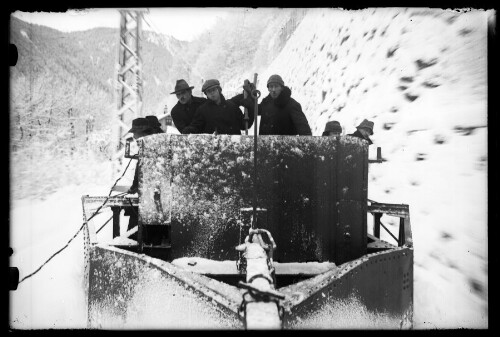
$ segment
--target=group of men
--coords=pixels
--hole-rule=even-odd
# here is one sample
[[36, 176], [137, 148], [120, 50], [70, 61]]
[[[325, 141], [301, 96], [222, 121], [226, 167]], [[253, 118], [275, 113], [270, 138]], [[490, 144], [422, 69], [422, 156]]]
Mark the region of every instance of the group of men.
[[[254, 99], [251, 95], [255, 88], [253, 83], [246, 82], [243, 88], [248, 94], [248, 98], [242, 93], [227, 100], [223, 94], [220, 82], [216, 79], [209, 79], [202, 84], [202, 91], [206, 97], [198, 97], [191, 94], [194, 86], [190, 86], [183, 78], [176, 82], [174, 90], [171, 94], [175, 94], [178, 100], [177, 104], [171, 110], [172, 121], [177, 129], [181, 134], [221, 134], [240, 135], [243, 130], [252, 127], [254, 120]], [[267, 82], [268, 95], [258, 104], [258, 115], [261, 116], [259, 128], [259, 135], [312, 135], [311, 128], [299, 102], [291, 97], [291, 89], [284, 82], [281, 76], [275, 74], [270, 76]], [[365, 119], [350, 136], [358, 137], [367, 140], [371, 145], [373, 141], [368, 137], [373, 134], [373, 122]], [[331, 121], [326, 124], [323, 136], [341, 134], [342, 129], [338, 121]], [[133, 121], [140, 128], [147, 128], [148, 121], [140, 118]], [[241, 105], [249, 110], [247, 120], [240, 109]], [[158, 119], [152, 123], [157, 123], [160, 131]], [[152, 127], [149, 132], [156, 133]], [[145, 118], [155, 118], [153, 115]]]
[[[176, 95], [178, 102], [171, 110], [171, 116], [175, 126], [181, 134], [218, 134], [241, 135], [241, 131], [251, 127], [254, 121], [254, 99], [251, 94], [255, 89], [254, 84], [246, 82], [243, 88], [248, 94], [247, 98], [243, 93], [227, 100], [222, 93], [220, 82], [216, 79], [211, 79], [204, 82], [202, 86], [202, 91], [207, 98], [192, 96], [192, 90], [195, 86], [191, 86], [183, 79], [176, 81], [175, 90], [171, 93]], [[269, 93], [258, 105], [258, 113], [261, 117], [259, 129], [259, 135], [298, 135], [303, 136], [312, 135], [310, 126], [300, 104], [291, 97], [291, 90], [279, 75], [271, 75], [266, 83]], [[164, 133], [156, 116], [145, 116], [147, 117], [134, 119], [129, 133], [133, 134], [134, 139], [158, 133]], [[374, 123], [365, 119], [350, 136], [358, 137], [372, 143], [369, 136], [373, 134], [373, 127]], [[328, 121], [322, 136], [341, 136], [342, 130], [339, 121]], [[126, 210], [125, 215], [130, 215], [128, 231], [137, 226], [137, 207]], [[137, 166], [132, 185], [127, 193], [134, 194], [138, 192], [138, 175], [139, 167]], [[240, 105], [248, 109], [248, 119], [245, 120], [245, 116], [240, 109]], [[130, 237], [136, 240], [136, 233]]]
[[[350, 136], [357, 137], [363, 139], [367, 141], [369, 145], [373, 144], [372, 140], [368, 137], [373, 134], [373, 130], [374, 122], [364, 119], [356, 128], [357, 130], [353, 133], [347, 135]], [[330, 121], [326, 123], [324, 132], [323, 132], [322, 136], [332, 136], [336, 137], [341, 135], [342, 131], [342, 127], [338, 121]]]
[[[242, 93], [228, 100], [224, 97], [220, 83], [217, 79], [211, 79], [204, 82], [201, 90], [207, 98], [192, 96], [193, 86], [189, 86], [185, 80], [181, 79], [176, 82], [175, 90], [170, 94], [175, 94], [179, 102], [172, 108], [171, 115], [175, 126], [181, 134], [200, 133], [233, 134], [240, 135], [241, 131], [252, 126], [254, 119], [254, 101], [251, 97], [252, 92], [255, 88], [254, 84], [250, 83], [243, 85], [243, 89], [249, 94], [246, 99]], [[291, 89], [285, 85], [283, 79], [278, 75], [271, 75], [267, 82], [269, 93], [258, 106], [258, 113], [261, 117], [259, 131], [259, 135], [312, 135], [311, 129], [299, 103], [291, 97]], [[240, 105], [248, 109], [248, 118], [246, 126], [244, 116], [240, 109]]]

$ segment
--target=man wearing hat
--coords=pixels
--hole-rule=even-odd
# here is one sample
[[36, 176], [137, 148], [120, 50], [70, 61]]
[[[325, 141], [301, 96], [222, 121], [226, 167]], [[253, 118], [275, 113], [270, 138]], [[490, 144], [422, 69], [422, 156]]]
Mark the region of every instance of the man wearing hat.
[[201, 105], [206, 102], [206, 98], [192, 96], [192, 90], [195, 86], [189, 86], [187, 82], [183, 79], [181, 79], [176, 81], [175, 90], [170, 94], [175, 94], [179, 102], [172, 108], [171, 112], [171, 116], [174, 124], [178, 131], [182, 134], [185, 127], [189, 125], [192, 121], [197, 108]]
[[152, 115], [147, 115], [149, 116], [145, 116], [145, 117], [149, 124], [152, 130], [153, 134], [160, 133], [164, 133], [163, 129], [161, 128], [161, 124], [156, 116]]
[[365, 140], [368, 141], [369, 145], [373, 144], [373, 143], [369, 137], [371, 135], [373, 135], [373, 128], [374, 124], [373, 122], [366, 119], [364, 119], [357, 127], [357, 131], [351, 134], [348, 135], [360, 138]]
[[341, 127], [339, 122], [337, 121], [328, 121], [325, 126], [325, 129], [322, 135], [323, 136], [332, 136], [337, 137], [341, 135], [342, 131], [342, 127]]
[[[137, 118], [132, 121], [132, 128], [127, 132], [133, 134], [134, 139], [139, 139], [143, 137], [159, 133], [164, 133], [164, 131], [160, 128], [160, 124], [157, 117], [151, 115], [144, 118]], [[137, 193], [138, 185], [138, 165], [136, 169], [133, 182], [131, 187], [127, 192], [131, 194]]]
[[[143, 137], [158, 133], [165, 133], [159, 126], [161, 125], [156, 117], [151, 115], [144, 118], [137, 118], [132, 121], [132, 128], [127, 132], [133, 134], [133, 138], [137, 140]], [[124, 214], [124, 215], [129, 216], [128, 231], [138, 225], [138, 207], [134, 207], [133, 209], [126, 208]], [[132, 185], [127, 192], [129, 194], [134, 194], [138, 192], [138, 184], [139, 166], [137, 162]], [[136, 233], [129, 238], [136, 239]]]
[[243, 94], [240, 94], [226, 101], [219, 82], [217, 79], [211, 79], [204, 82], [202, 89], [203, 93], [207, 96], [208, 100], [198, 108], [191, 124], [183, 129], [183, 133], [200, 133], [241, 135], [241, 130], [245, 130], [244, 115], [238, 106], [242, 105], [248, 108], [249, 119], [248, 124], [249, 129], [253, 123], [253, 103], [251, 98], [243, 99]]
[[258, 106], [258, 113], [261, 117], [259, 131], [259, 135], [312, 135], [311, 129], [299, 103], [291, 97], [291, 89], [284, 85], [283, 79], [278, 75], [271, 75], [267, 82], [267, 87], [269, 91], [269, 95], [264, 98]]
[[138, 139], [145, 136], [152, 134], [152, 128], [149, 122], [146, 118], [137, 118], [132, 121], [132, 128], [126, 133], [132, 133], [134, 139]]

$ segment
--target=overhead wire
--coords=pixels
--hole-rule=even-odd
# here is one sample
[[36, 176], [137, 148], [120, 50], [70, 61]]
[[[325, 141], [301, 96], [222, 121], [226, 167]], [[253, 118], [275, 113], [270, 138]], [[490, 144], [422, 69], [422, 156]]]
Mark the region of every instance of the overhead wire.
[[[130, 160], [121, 176], [117, 179], [111, 188], [108, 195], [104, 201], [97, 209], [92, 215], [92, 216], [85, 221], [79, 229], [69, 241], [63, 247], [53, 254], [41, 265], [33, 272], [29, 274], [20, 280], [17, 284], [21, 284], [25, 280], [31, 277], [37, 273], [50, 261], [57, 255], [69, 246], [69, 245], [83, 229], [87, 225], [89, 221], [95, 217], [110, 198], [114, 188], [118, 182], [124, 176], [128, 169], [132, 160], [131, 158]], [[104, 225], [98, 230], [100, 231]], [[108, 220], [105, 225], [110, 221]]]

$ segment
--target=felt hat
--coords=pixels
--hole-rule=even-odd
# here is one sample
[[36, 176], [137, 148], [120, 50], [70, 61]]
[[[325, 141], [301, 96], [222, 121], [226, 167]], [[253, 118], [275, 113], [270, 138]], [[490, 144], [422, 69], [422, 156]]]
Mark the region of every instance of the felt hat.
[[357, 129], [364, 128], [369, 130], [370, 131], [370, 135], [373, 135], [373, 129], [374, 123], [366, 119], [364, 119], [357, 127]]
[[132, 121], [132, 128], [127, 132], [130, 133], [131, 133], [143, 131], [150, 129], [151, 129], [151, 127], [148, 120], [145, 118], [137, 118]]
[[160, 127], [161, 125], [157, 117], [153, 115], [147, 115], [149, 116], [145, 116], [145, 118], [148, 122], [150, 127], [154, 128], [156, 127]]
[[341, 127], [339, 122], [337, 121], [330, 121], [326, 123], [324, 132], [323, 132], [322, 136], [328, 135], [329, 132], [333, 132], [340, 133], [342, 132], [342, 127]]
[[177, 80], [175, 87], [175, 90], [170, 94], [175, 94], [183, 90], [189, 90], [194, 88], [194, 86], [189, 86], [187, 82], [183, 79], [179, 79], [181, 80]]
[[206, 90], [215, 86], [219, 86], [220, 88], [220, 84], [218, 80], [216, 79], [210, 79], [206, 81], [203, 84], [202, 89], [202, 91], [204, 94]]

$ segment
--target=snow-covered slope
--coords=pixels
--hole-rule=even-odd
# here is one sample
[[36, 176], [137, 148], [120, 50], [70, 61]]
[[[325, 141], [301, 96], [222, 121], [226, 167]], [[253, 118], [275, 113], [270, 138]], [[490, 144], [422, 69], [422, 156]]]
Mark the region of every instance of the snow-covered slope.
[[[369, 9], [354, 11], [311, 9], [280, 54], [265, 72], [259, 75], [259, 89], [266, 95], [265, 83], [271, 74], [280, 74], [292, 91], [292, 96], [301, 103], [315, 136], [321, 134], [327, 121], [338, 120], [346, 133], [352, 133], [364, 117], [375, 122], [373, 144], [370, 148], [371, 157], [376, 156], [376, 147], [381, 147], [385, 163], [371, 165], [369, 173], [369, 198], [376, 201], [409, 204], [415, 244], [415, 328], [487, 327], [487, 286], [487, 237], [487, 27], [488, 13], [484, 11], [459, 12], [436, 9]], [[397, 231], [396, 221], [386, 220], [392, 230]]]

